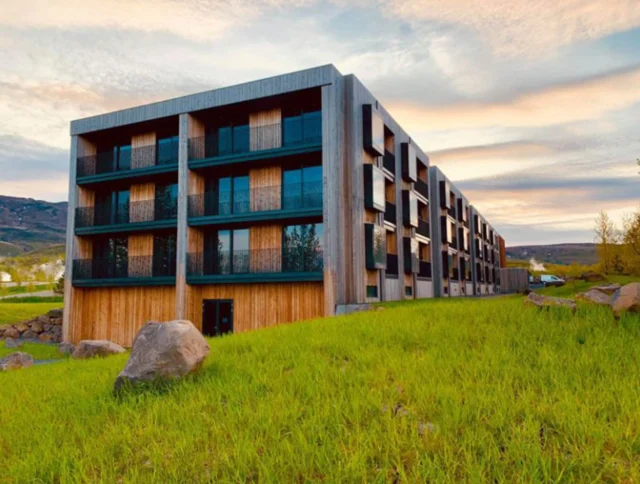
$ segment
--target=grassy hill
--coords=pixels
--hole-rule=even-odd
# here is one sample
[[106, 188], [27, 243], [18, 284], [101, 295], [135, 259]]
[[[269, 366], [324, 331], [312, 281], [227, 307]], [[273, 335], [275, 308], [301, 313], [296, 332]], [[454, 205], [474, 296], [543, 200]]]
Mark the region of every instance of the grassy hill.
[[534, 258], [539, 262], [567, 265], [569, 265], [575, 262], [582, 265], [590, 265], [595, 264], [598, 260], [595, 244], [589, 243], [575, 243], [571, 244], [535, 245], [509, 247], [506, 249], [507, 255], [510, 259], [527, 260]]
[[152, 391], [138, 391], [117, 397], [112, 393], [113, 381], [126, 362], [126, 355], [91, 361], [64, 361], [0, 375], [0, 466], [2, 479], [11, 482], [400, 482], [451, 481], [503, 482], [578, 481], [637, 482], [640, 478], [640, 318], [628, 316], [615, 324], [607, 308], [581, 308], [575, 316], [561, 309], [542, 312], [523, 306], [521, 297], [477, 300], [432, 300], [390, 304], [383, 310], [297, 324], [210, 340], [211, 353], [199, 375]]

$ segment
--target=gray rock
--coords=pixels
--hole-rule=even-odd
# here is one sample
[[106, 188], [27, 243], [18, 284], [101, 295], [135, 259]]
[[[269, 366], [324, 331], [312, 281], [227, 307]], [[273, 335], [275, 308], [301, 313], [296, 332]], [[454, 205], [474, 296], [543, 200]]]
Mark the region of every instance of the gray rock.
[[67, 342], [63, 342], [58, 345], [58, 352], [65, 355], [71, 355], [76, 347], [71, 343]]
[[55, 335], [51, 333], [43, 333], [38, 336], [39, 341], [44, 342], [51, 342], [55, 340]]
[[597, 290], [604, 293], [608, 295], [613, 295], [617, 290], [621, 288], [621, 285], [616, 283], [617, 284], [612, 284], [593, 287], [590, 289], [594, 290]]
[[6, 340], [5, 338], [5, 348], [10, 349], [18, 348], [23, 346], [23, 342], [16, 339], [11, 338], [7, 338]]
[[49, 331], [54, 327], [50, 324], [46, 324], [43, 326], [43, 330], [45, 331]]
[[27, 325], [24, 323], [18, 323], [13, 325], [14, 329], [15, 329], [21, 333], [22, 333], [28, 330], [29, 329]]
[[95, 357], [103, 357], [115, 354], [124, 353], [126, 350], [121, 346], [107, 340], [84, 340], [79, 342], [73, 352], [72, 357], [75, 359], [87, 359]]
[[119, 390], [124, 384], [132, 384], [159, 379], [173, 379], [180, 378], [199, 369], [209, 354], [210, 348], [205, 338], [191, 322], [183, 320], [177, 320], [165, 323], [148, 322], [141, 328], [134, 341], [130, 357], [125, 368], [116, 379], [115, 390]]
[[579, 299], [585, 302], [603, 305], [609, 305], [611, 301], [611, 296], [607, 294], [596, 289], [593, 288], [585, 293], [580, 293], [576, 295], [576, 299]]
[[33, 366], [34, 361], [32, 357], [28, 354], [23, 352], [17, 352], [10, 354], [4, 358], [0, 359], [0, 371], [4, 371], [18, 369]]
[[613, 296], [611, 302], [611, 306], [615, 316], [619, 316], [625, 312], [629, 312], [640, 313], [640, 283], [635, 282], [626, 285], [620, 288]]
[[12, 326], [4, 331], [3, 337], [7, 339], [16, 339], [20, 337], [20, 332]]
[[38, 336], [37, 334], [30, 330], [28, 330], [23, 333], [22, 332], [21, 338], [27, 340], [32, 340], [37, 338]]
[[50, 318], [49, 322], [50, 322], [51, 325], [56, 326], [61, 326], [62, 324], [62, 319], [60, 318]]
[[575, 301], [567, 299], [555, 297], [546, 296], [533, 292], [527, 296], [525, 300], [525, 304], [535, 306], [540, 308], [557, 307], [563, 307], [576, 311], [576, 305]]
[[63, 309], [53, 309], [48, 312], [47, 315], [50, 318], [62, 318], [63, 316]]
[[30, 324], [30, 328], [32, 332], [37, 333], [42, 333], [44, 330], [44, 326], [42, 323], [38, 322], [34, 322]]
[[38, 317], [37, 320], [40, 324], [45, 325], [50, 323], [50, 319], [48, 316], [44, 315]]

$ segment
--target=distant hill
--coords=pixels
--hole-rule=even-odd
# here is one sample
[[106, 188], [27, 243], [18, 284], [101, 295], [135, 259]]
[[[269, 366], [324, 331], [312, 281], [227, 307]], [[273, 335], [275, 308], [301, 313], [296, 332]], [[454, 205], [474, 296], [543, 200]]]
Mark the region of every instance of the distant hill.
[[47, 247], [53, 244], [64, 244], [66, 232], [67, 210], [67, 202], [54, 203], [26, 198], [0, 196], [0, 256], [14, 256], [21, 252], [25, 252]]
[[575, 262], [579, 264], [590, 265], [597, 263], [596, 245], [592, 243], [573, 243], [569, 244], [537, 245], [509, 247], [506, 249], [507, 257], [512, 259], [527, 260], [533, 258], [540, 262], [569, 265]]

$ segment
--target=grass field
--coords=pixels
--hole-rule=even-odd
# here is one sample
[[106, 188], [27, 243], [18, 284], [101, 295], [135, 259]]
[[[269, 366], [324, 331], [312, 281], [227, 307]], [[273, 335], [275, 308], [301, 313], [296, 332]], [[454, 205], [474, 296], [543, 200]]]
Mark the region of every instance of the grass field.
[[0, 341], [0, 359], [11, 353], [18, 351], [24, 352], [29, 354], [36, 360], [41, 360], [60, 359], [66, 357], [58, 352], [57, 345], [30, 343], [24, 343], [24, 345], [18, 349], [13, 348], [11, 349], [5, 347], [4, 342]]
[[639, 482], [640, 470], [640, 317], [626, 316], [616, 323], [607, 308], [581, 307], [575, 316], [560, 309], [542, 312], [523, 306], [521, 296], [480, 300], [436, 300], [391, 304], [383, 310], [297, 324], [211, 340], [211, 354], [199, 375], [154, 391], [141, 391], [117, 397], [112, 394], [113, 381], [126, 362], [126, 354], [94, 361], [64, 361], [0, 375], [0, 481], [15, 482], [367, 482], [483, 481]]
[[37, 292], [51, 290], [55, 288], [55, 284], [39, 284], [37, 285], [26, 285], [18, 286], [4, 287], [0, 284], [0, 297], [5, 296], [9, 296], [21, 294]]
[[22, 298], [19, 302], [4, 300], [0, 300], [0, 324], [12, 324], [30, 319], [37, 316], [45, 314], [50, 310], [62, 307], [62, 298]]

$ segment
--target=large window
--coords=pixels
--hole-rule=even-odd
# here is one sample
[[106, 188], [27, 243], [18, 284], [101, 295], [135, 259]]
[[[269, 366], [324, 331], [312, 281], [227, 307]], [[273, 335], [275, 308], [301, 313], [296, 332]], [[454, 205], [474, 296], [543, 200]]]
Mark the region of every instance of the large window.
[[157, 152], [156, 154], [157, 160], [156, 164], [158, 165], [176, 163], [178, 160], [178, 143], [179, 137], [177, 136], [170, 137], [158, 139], [156, 148]]
[[321, 111], [312, 111], [314, 112], [303, 113], [299, 115], [287, 117], [283, 119], [283, 146], [290, 146], [313, 143], [321, 141], [322, 134], [321, 123]]
[[128, 189], [127, 190], [104, 192], [97, 192], [96, 195], [94, 212], [95, 220], [95, 225], [125, 224], [129, 222], [129, 215], [130, 193]]
[[205, 237], [205, 248], [204, 267], [205, 273], [221, 274], [244, 273], [249, 272], [250, 262], [249, 239], [249, 229], [239, 229], [237, 230], [222, 230], [213, 233]]
[[163, 234], [154, 236], [153, 261], [153, 276], [158, 277], [175, 276], [176, 268], [176, 234]]
[[318, 165], [286, 170], [283, 171], [282, 180], [282, 209], [288, 209], [309, 208], [322, 207], [322, 166]]
[[283, 227], [282, 254], [282, 268], [283, 272], [317, 272], [322, 270], [323, 264], [322, 258], [323, 254], [322, 250], [323, 244], [323, 223], [312, 224], [292, 225]]
[[93, 246], [93, 265], [92, 270], [93, 278], [120, 278], [127, 277], [128, 273], [128, 237], [109, 237], [95, 240]]
[[205, 202], [205, 214], [225, 215], [250, 212], [250, 180], [248, 175], [241, 176], [225, 177], [210, 181]]
[[250, 147], [250, 129], [248, 124], [242, 124], [244, 125], [232, 126], [227, 126], [218, 128], [217, 133], [217, 152], [206, 154], [209, 156], [222, 156], [248, 152]]
[[156, 185], [155, 200], [155, 220], [168, 220], [177, 218], [177, 208], [178, 188], [178, 184], [168, 184], [166, 185]]

